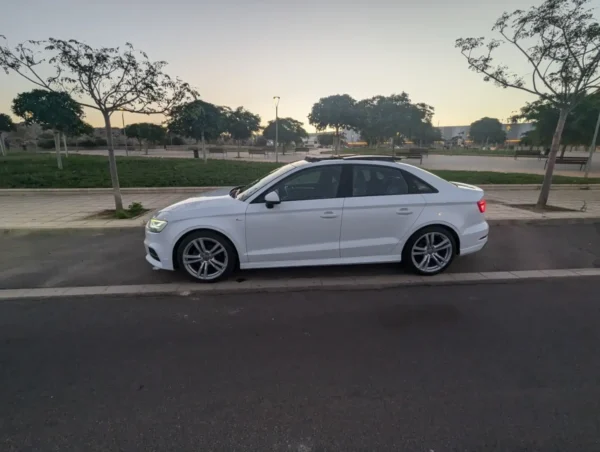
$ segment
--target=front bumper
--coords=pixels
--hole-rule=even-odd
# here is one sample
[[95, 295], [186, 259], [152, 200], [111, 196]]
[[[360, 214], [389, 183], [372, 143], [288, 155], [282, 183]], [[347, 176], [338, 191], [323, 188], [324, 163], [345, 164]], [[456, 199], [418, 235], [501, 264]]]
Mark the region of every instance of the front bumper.
[[172, 261], [172, 249], [170, 244], [164, 242], [165, 234], [161, 238], [161, 233], [154, 233], [146, 231], [146, 236], [144, 243], [146, 254], [145, 259], [153, 266], [160, 269], [174, 271], [174, 265]]

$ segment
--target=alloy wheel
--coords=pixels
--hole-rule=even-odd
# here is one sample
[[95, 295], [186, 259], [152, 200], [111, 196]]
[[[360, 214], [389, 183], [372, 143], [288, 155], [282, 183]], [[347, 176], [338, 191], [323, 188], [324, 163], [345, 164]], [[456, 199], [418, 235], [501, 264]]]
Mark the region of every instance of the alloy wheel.
[[229, 259], [227, 251], [223, 245], [215, 239], [207, 237], [200, 237], [189, 242], [183, 251], [182, 261], [188, 273], [198, 279], [208, 281], [218, 278], [227, 270]]
[[438, 232], [427, 232], [421, 236], [415, 241], [411, 250], [411, 258], [414, 265], [418, 270], [424, 273], [435, 273], [445, 268], [451, 262], [453, 255], [453, 244], [449, 237], [442, 233]]

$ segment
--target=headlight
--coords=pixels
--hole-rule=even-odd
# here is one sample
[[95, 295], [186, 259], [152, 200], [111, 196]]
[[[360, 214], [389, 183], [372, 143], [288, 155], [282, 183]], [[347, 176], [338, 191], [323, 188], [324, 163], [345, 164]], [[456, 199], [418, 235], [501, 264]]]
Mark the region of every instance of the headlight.
[[158, 233], [162, 231], [166, 226], [167, 225], [167, 221], [154, 218], [153, 218], [148, 221], [146, 228], [151, 232]]

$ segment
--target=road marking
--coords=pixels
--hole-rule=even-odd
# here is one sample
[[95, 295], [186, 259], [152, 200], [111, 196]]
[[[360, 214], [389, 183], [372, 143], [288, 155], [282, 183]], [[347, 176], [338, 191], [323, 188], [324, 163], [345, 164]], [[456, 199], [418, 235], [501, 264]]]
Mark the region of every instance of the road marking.
[[467, 273], [449, 273], [428, 277], [412, 275], [393, 275], [317, 278], [304, 278], [269, 280], [246, 280], [242, 282], [228, 281], [213, 284], [185, 283], [103, 286], [11, 289], [0, 290], [0, 300], [10, 300], [34, 298], [60, 298], [80, 296], [113, 295], [171, 294], [183, 296], [198, 294], [252, 293], [261, 292], [286, 292], [316, 290], [356, 290], [379, 289], [408, 286], [425, 286], [459, 284], [478, 284], [511, 282], [536, 279], [540, 280], [549, 279], [600, 276], [600, 268], [583, 268], [579, 269], [561, 269], [526, 271]]

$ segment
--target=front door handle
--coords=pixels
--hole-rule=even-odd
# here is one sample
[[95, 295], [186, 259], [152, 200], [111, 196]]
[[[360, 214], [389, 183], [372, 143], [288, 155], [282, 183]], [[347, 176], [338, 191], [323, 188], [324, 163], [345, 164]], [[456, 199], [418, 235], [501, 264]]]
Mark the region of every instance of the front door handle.
[[329, 219], [334, 218], [336, 218], [338, 215], [332, 211], [326, 211], [321, 214], [321, 218]]
[[396, 214], [401, 215], [411, 215], [413, 212], [408, 208], [401, 208], [396, 211]]

